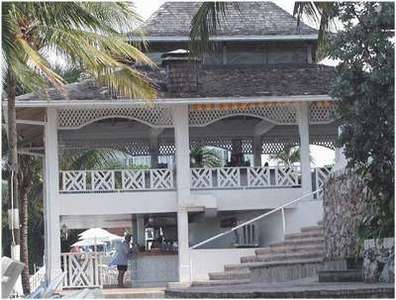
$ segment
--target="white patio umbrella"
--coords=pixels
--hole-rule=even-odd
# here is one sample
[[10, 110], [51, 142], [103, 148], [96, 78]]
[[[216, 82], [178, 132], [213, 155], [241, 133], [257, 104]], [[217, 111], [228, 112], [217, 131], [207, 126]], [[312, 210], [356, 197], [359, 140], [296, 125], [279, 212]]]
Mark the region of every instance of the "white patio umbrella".
[[122, 237], [111, 233], [101, 228], [91, 228], [79, 234], [79, 239], [82, 240], [95, 240], [95, 238], [98, 242], [101, 241], [105, 241], [120, 240], [123, 238]]
[[[78, 246], [93, 246], [95, 245], [95, 241], [93, 240], [87, 239], [89, 240], [82, 240], [78, 241], [75, 243], [71, 245], [71, 247]], [[96, 241], [96, 244], [99, 245], [105, 244], [105, 242], [103, 241]]]

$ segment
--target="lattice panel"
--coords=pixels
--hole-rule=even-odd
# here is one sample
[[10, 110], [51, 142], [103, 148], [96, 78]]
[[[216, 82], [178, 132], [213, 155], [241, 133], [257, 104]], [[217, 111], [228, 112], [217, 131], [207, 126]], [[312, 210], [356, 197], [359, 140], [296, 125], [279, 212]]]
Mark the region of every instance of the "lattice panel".
[[171, 144], [160, 144], [159, 147], [159, 154], [162, 156], [167, 156], [174, 155], [176, 151], [175, 145]]
[[218, 187], [221, 188], [234, 188], [241, 187], [240, 174], [240, 169], [238, 168], [217, 168], [217, 179]]
[[143, 170], [123, 170], [121, 174], [122, 174], [122, 189], [125, 190], [140, 190], [145, 189], [146, 185], [145, 184], [145, 171]]
[[174, 187], [174, 183], [172, 170], [166, 169], [150, 169], [150, 188], [153, 189], [157, 190], [166, 189], [173, 189]]
[[333, 135], [318, 135], [314, 136], [310, 136], [310, 144], [326, 147], [331, 149], [335, 150], [336, 146], [336, 144], [337, 136]]
[[268, 168], [247, 168], [248, 180], [248, 186], [255, 187], [266, 187], [271, 185], [270, 176], [270, 169]]
[[172, 118], [170, 109], [162, 107], [156, 106], [154, 107], [140, 107], [136, 108], [122, 107], [107, 108], [85, 109], [64, 109], [59, 111], [58, 118], [58, 127], [61, 129], [71, 129], [80, 128], [97, 120], [108, 118], [118, 118], [116, 117], [124, 118], [135, 119], [154, 127], [172, 127]]
[[272, 121], [278, 124], [296, 124], [296, 115], [294, 107], [287, 103], [254, 103], [242, 104], [238, 104], [208, 105], [194, 105], [190, 106], [189, 115], [189, 125], [193, 127], [204, 127], [216, 121], [227, 117], [239, 115], [248, 115]]
[[62, 189], [60, 190], [67, 192], [72, 192], [85, 191], [86, 189], [86, 173], [83, 171], [63, 171], [62, 173], [61, 171], [62, 179]]
[[91, 172], [92, 184], [92, 190], [95, 191], [113, 191], [115, 188], [115, 180], [114, 171], [93, 171]]
[[312, 103], [310, 106], [310, 116], [309, 120], [311, 124], [316, 123], [329, 123], [335, 121], [335, 118], [336, 106], [334, 103], [322, 102], [318, 102], [316, 103]]
[[289, 186], [298, 185], [298, 175], [297, 171], [293, 168], [276, 168], [275, 171], [275, 178], [276, 186]]
[[265, 154], [274, 154], [278, 153], [284, 149], [285, 147], [289, 145], [294, 146], [298, 146], [299, 144], [299, 137], [297, 136], [278, 136], [280, 137], [272, 136], [263, 136], [262, 143], [262, 153]]
[[210, 146], [217, 147], [230, 151], [232, 151], [232, 142], [230, 138], [222, 137], [205, 137], [201, 138], [195, 138], [190, 141], [190, 148], [193, 149], [200, 148], [206, 146]]
[[191, 187], [194, 189], [199, 189], [212, 188], [213, 186], [213, 182], [212, 169], [206, 168], [195, 168], [191, 169]]

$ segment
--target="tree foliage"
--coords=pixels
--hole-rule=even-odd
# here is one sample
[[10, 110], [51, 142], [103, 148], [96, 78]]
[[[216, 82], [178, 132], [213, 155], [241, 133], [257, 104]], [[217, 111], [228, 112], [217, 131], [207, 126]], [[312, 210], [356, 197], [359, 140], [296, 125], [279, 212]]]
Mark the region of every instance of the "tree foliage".
[[388, 2], [376, 3], [372, 2], [339, 4], [339, 17], [346, 29], [339, 32], [331, 43], [330, 50], [331, 58], [342, 61], [337, 67], [337, 78], [331, 93], [332, 97], [340, 100], [338, 112], [343, 128], [340, 138], [340, 144], [345, 146], [345, 154], [349, 161], [349, 166], [358, 172], [366, 181], [371, 193], [369, 199], [370, 217], [366, 218], [363, 225], [367, 230], [365, 235], [370, 237], [387, 236], [393, 235], [394, 227], [394, 43], [390, 40], [394, 35], [394, 31], [390, 30], [394, 19], [394, 3]]

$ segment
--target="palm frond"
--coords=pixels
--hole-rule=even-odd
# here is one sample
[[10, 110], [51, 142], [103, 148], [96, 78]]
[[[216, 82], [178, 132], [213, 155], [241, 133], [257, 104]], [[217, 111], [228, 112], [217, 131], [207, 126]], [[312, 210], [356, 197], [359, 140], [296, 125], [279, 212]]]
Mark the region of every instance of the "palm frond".
[[193, 54], [200, 55], [211, 50], [215, 49], [215, 43], [210, 43], [210, 36], [215, 34], [221, 26], [221, 22], [227, 18], [227, 11], [231, 5], [232, 6], [239, 10], [237, 2], [202, 2], [197, 12], [194, 16], [191, 23], [190, 34], [190, 48]]

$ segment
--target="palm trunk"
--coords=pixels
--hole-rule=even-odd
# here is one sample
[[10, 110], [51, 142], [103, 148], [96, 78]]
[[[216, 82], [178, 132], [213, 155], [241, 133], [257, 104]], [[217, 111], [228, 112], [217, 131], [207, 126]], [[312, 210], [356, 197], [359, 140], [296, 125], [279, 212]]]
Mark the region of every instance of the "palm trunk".
[[[24, 294], [26, 295], [30, 294], [29, 269], [29, 261], [28, 238], [28, 195], [31, 188], [31, 180], [25, 177], [21, 181], [20, 197], [21, 201], [20, 206], [20, 213], [21, 229], [20, 234], [21, 256], [21, 260], [25, 265], [22, 274], [22, 285]], [[28, 178], [30, 174], [26, 174]]]
[[[18, 208], [18, 190], [18, 166], [17, 143], [16, 114], [15, 104], [16, 98], [16, 80], [13, 71], [9, 70], [7, 75], [8, 91], [8, 131], [9, 151], [10, 151], [9, 155], [10, 173], [9, 183], [10, 189], [13, 183], [12, 194], [13, 192], [13, 198], [9, 199], [11, 204], [11, 200], [14, 208]], [[12, 229], [13, 241], [14, 244], [19, 245], [19, 229]]]
[[[9, 158], [10, 169], [9, 188], [13, 185], [12, 190], [13, 196], [10, 200], [11, 203], [10, 207], [19, 208], [19, 191], [18, 168], [17, 138], [16, 117], [16, 110], [15, 106], [16, 98], [16, 80], [13, 71], [9, 68], [7, 76], [7, 82], [8, 86], [7, 90], [8, 94], [8, 133], [9, 149], [10, 153]], [[27, 281], [26, 278], [26, 272], [24, 271], [22, 274], [23, 289], [25, 294], [30, 290], [28, 264], [25, 268], [27, 267]], [[13, 245], [20, 245], [20, 232], [19, 228], [12, 229]], [[28, 261], [27, 257], [21, 257], [23, 262], [25, 258], [27, 262]], [[28, 254], [27, 249], [26, 250], [26, 254]], [[10, 195], [11, 198], [11, 192]], [[26, 228], [27, 231], [27, 225]]]

